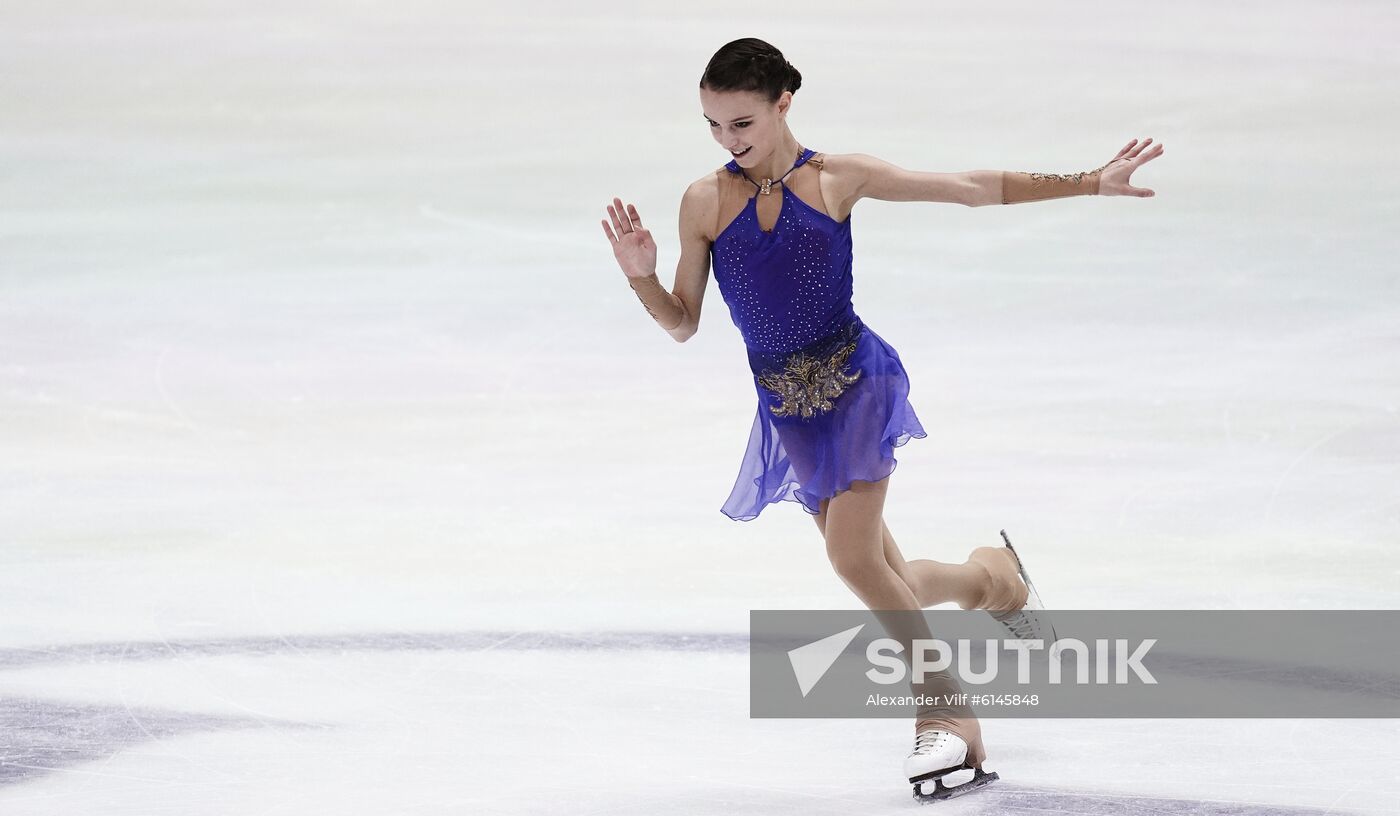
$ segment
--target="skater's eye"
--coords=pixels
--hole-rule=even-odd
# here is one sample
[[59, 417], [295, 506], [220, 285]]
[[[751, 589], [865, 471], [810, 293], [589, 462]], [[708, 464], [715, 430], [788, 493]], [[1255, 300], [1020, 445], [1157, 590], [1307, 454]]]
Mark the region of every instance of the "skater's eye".
[[[744, 122], [740, 123], [736, 123], [736, 127], [745, 128], [749, 126], [752, 122]], [[711, 128], [718, 127], [718, 123], [711, 120], [707, 120]]]

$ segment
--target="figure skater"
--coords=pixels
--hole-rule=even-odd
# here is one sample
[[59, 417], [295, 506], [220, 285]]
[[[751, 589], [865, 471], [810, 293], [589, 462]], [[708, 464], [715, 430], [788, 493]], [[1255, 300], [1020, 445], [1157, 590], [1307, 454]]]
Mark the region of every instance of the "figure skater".
[[[795, 501], [814, 517], [835, 572], [872, 612], [916, 610], [951, 601], [963, 609], [985, 609], [1016, 637], [1042, 637], [1046, 631], [1038, 596], [1004, 530], [1005, 546], [975, 548], [961, 565], [922, 559], [905, 561], [881, 515], [898, 446], [927, 435], [908, 399], [909, 381], [897, 351], [858, 317], [852, 306], [852, 209], [859, 199], [944, 202], [974, 207], [1085, 195], [1150, 197], [1154, 191], [1129, 185], [1132, 172], [1164, 151], [1132, 139], [1112, 160], [1092, 171], [1067, 175], [986, 170], [946, 173], [910, 171], [861, 153], [825, 154], [803, 147], [786, 122], [802, 77], [774, 46], [755, 38], [740, 38], [718, 49], [698, 83], [701, 109], [714, 140], [732, 155], [727, 164], [688, 185], [679, 213], [681, 251], [673, 291], [666, 291], [656, 275], [657, 247], [635, 208], [614, 197], [602, 226], [627, 281], [652, 318], [679, 343], [697, 333], [710, 266], [745, 345], [758, 396], [757, 411], [737, 480], [721, 511], [732, 519], [749, 522], [774, 501]], [[986, 756], [976, 716], [965, 707], [920, 707], [915, 720], [915, 747], [903, 765], [917, 798], [944, 798], [975, 789], [997, 777], [981, 769]], [[910, 638], [930, 636], [920, 614], [885, 623], [910, 654]], [[974, 769], [975, 777], [959, 786], [943, 787], [942, 776], [963, 769]], [[935, 793], [921, 794], [920, 783], [933, 780]]]

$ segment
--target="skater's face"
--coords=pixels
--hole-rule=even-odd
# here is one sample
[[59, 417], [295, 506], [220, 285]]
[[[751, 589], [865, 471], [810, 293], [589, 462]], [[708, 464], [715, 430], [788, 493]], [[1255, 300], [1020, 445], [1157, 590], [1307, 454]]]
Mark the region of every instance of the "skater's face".
[[[761, 93], [746, 91], [729, 91], [717, 92], [701, 87], [700, 100], [704, 117], [713, 137], [742, 167], [753, 167], [769, 157], [774, 149], [780, 144], [783, 121], [792, 99], [792, 92], [785, 91], [776, 102], [769, 102]], [[735, 155], [746, 150], [742, 155]]]

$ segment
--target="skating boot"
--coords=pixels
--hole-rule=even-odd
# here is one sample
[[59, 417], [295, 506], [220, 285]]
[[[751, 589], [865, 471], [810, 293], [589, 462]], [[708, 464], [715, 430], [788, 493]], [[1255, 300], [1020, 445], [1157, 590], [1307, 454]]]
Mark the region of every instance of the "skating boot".
[[[917, 733], [914, 750], [904, 761], [904, 772], [912, 785], [914, 798], [923, 802], [952, 798], [986, 786], [1000, 777], [994, 772], [987, 772], [966, 763], [968, 745], [962, 738], [946, 730], [928, 728]], [[960, 784], [945, 787], [942, 777], [969, 768], [974, 774], [972, 778]]]
[[1054, 645], [1057, 638], [1054, 626], [1024, 566], [1004, 530], [1000, 533], [1006, 546], [1015, 558], [1021, 579], [1026, 585], [1028, 592], [1025, 606], [1018, 610], [989, 613], [1008, 633], [1011, 638], [1026, 640], [1041, 640], [1047, 653], [1052, 661], [1058, 657], [1058, 649]]

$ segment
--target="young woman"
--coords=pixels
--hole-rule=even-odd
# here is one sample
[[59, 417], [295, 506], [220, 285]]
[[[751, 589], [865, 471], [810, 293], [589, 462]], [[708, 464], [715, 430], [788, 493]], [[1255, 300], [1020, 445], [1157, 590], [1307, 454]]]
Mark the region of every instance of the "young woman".
[[[952, 600], [964, 609], [989, 609], [1016, 637], [1039, 636], [1041, 620], [1020, 611], [1041, 606], [1008, 539], [1005, 547], [977, 547], [962, 564], [904, 559], [881, 516], [897, 446], [926, 435], [908, 398], [909, 381], [896, 350], [865, 324], [853, 309], [851, 211], [860, 198], [955, 203], [973, 207], [1085, 195], [1153, 196], [1153, 191], [1128, 185], [1132, 171], [1163, 152], [1133, 140], [1097, 170], [1066, 175], [983, 170], [946, 174], [905, 170], [865, 154], [822, 154], [803, 147], [786, 122], [802, 77], [777, 49], [760, 39], [744, 38], [726, 44], [712, 57], [700, 80], [700, 104], [713, 137], [732, 157], [725, 166], [693, 182], [683, 194], [680, 216], [681, 253], [673, 291], [667, 291], [656, 276], [656, 247], [635, 206], [614, 198], [602, 225], [619, 265], [647, 312], [679, 343], [697, 333], [710, 265], [733, 321], [743, 336], [760, 401], [740, 473], [721, 511], [735, 520], [750, 521], [769, 503], [795, 500], [814, 516], [837, 574], [870, 610], [918, 610]], [[904, 765], [914, 785], [963, 768], [977, 770], [970, 789], [997, 777], [980, 771], [986, 755], [975, 716], [966, 708], [919, 709], [914, 750]], [[900, 638], [930, 636], [916, 624]], [[942, 797], [962, 791], [937, 784]]]

